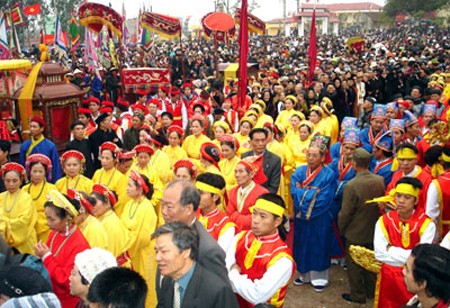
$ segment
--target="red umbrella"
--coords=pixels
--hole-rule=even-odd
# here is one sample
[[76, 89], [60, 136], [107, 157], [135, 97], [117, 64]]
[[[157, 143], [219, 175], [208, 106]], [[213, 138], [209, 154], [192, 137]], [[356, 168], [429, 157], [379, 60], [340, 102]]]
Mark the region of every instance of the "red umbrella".
[[221, 12], [212, 12], [205, 15], [202, 19], [202, 24], [204, 32], [207, 37], [212, 38], [216, 41], [224, 42], [228, 42], [228, 40], [234, 37], [236, 31], [235, 24], [233, 17], [225, 13]]
[[95, 3], [86, 3], [81, 5], [78, 11], [79, 22], [82, 26], [86, 26], [92, 31], [97, 33], [101, 31], [103, 25], [106, 25], [110, 31], [119, 37], [122, 37], [122, 26], [123, 20], [122, 16], [111, 8], [107, 6], [101, 4]]

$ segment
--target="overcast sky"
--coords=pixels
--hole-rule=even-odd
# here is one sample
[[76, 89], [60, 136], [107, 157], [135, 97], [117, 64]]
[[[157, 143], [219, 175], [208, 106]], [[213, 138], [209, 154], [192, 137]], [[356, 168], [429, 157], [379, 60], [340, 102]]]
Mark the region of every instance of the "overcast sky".
[[[209, 12], [214, 11], [214, 0], [149, 0], [145, 1], [141, 0], [125, 0], [125, 6], [127, 19], [138, 16], [139, 8], [143, 6], [145, 2], [146, 11], [152, 6], [153, 12], [171, 16], [185, 18], [192, 15], [191, 22], [198, 23], [201, 18]], [[253, 14], [265, 21], [284, 16], [283, 15], [283, 5], [281, 0], [257, 0], [261, 7], [253, 11]], [[107, 5], [111, 3], [114, 9], [121, 13], [123, 0], [96, 0], [92, 1]], [[287, 4], [287, 11], [295, 11], [297, 0], [286, 0]], [[323, 0], [318, 3], [342, 3], [342, 1], [336, 0], [323, 1]], [[385, 0], [365, 0], [368, 2], [373, 2], [382, 5]], [[345, 0], [345, 2], [366, 2], [363, 0], [358, 1], [350, 0]], [[228, 0], [232, 5], [238, 1], [236, 0]]]

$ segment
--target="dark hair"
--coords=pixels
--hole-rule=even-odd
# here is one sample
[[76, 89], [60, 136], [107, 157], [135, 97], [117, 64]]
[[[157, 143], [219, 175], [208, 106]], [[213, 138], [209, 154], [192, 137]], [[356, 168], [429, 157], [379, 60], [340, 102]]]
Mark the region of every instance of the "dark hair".
[[167, 112], [162, 112], [161, 115], [161, 120], [163, 117], [167, 117], [171, 119], [172, 121], [173, 119], [174, 118], [172, 114], [166, 111]]
[[188, 205], [191, 204], [193, 205], [193, 209], [195, 212], [198, 208], [200, 200], [200, 194], [198, 190], [194, 184], [188, 181], [186, 181], [179, 180], [171, 183], [167, 186], [166, 190], [170, 188], [173, 188], [179, 185], [182, 190], [181, 191], [180, 200], [180, 204], [183, 208], [184, 207]]
[[[306, 127], [308, 130], [309, 134], [311, 134], [311, 129], [308, 125], [304, 124], [302, 124], [301, 123], [300, 128], [302, 127]], [[299, 116], [297, 115], [296, 115], [297, 117]]]
[[51, 201], [46, 201], [44, 205], [44, 208], [48, 208], [46, 207], [52, 208], [55, 212], [56, 216], [61, 219], [64, 219], [70, 217], [70, 215], [67, 211], [62, 208], [55, 206], [53, 202]]
[[262, 128], [255, 128], [250, 131], [249, 136], [250, 140], [254, 139], [253, 138], [253, 135], [256, 133], [264, 133], [265, 137], [268, 138], [268, 133], [266, 129]]
[[[220, 175], [208, 172], [206, 172], [197, 176], [197, 177], [196, 181], [205, 183], [221, 190], [225, 189], [226, 183], [224, 179], [221, 175]], [[216, 205], [219, 205], [221, 202], [221, 198], [220, 198], [216, 201]], [[211, 195], [213, 195], [212, 192]]]
[[79, 213], [82, 207], [81, 203], [78, 199], [74, 199], [70, 198], [67, 194], [64, 194], [64, 196], [74, 207]]
[[316, 112], [316, 115], [320, 118], [322, 118], [322, 115], [318, 110], [314, 109], [310, 111], [310, 114], [314, 112], [315, 114]]
[[143, 114], [137, 113], [138, 114], [135, 114], [134, 113], [133, 118], [136, 117], [142, 122], [145, 120], [145, 116]]
[[102, 307], [129, 308], [145, 308], [145, 301], [148, 289], [147, 285], [143, 277], [138, 273], [130, 269], [122, 267], [113, 267], [103, 271], [95, 277], [90, 286], [87, 298], [90, 303], [99, 303]]
[[424, 159], [425, 163], [429, 166], [431, 166], [435, 164], [435, 163], [439, 163], [439, 160], [441, 156], [443, 151], [443, 147], [438, 145], [433, 145], [425, 152]]
[[[257, 200], [260, 199], [269, 201], [278, 205], [282, 207], [282, 208], [286, 208], [286, 206], [284, 200], [278, 195], [274, 193], [265, 193], [258, 197]], [[285, 223], [287, 222], [287, 219], [285, 215], [282, 215], [282, 221], [280, 225], [278, 226], [278, 230], [280, 238], [285, 241], [287, 236], [287, 231], [285, 227]], [[272, 214], [275, 218], [280, 217], [273, 214]]]
[[205, 122], [200, 119], [196, 118], [197, 119], [192, 120], [191, 124], [192, 126], [192, 123], [197, 122], [198, 122], [201, 127], [204, 128], [205, 126]]
[[11, 148], [11, 144], [10, 142], [6, 140], [0, 139], [0, 150], [4, 151], [2, 152], [7, 152], [9, 153]]
[[[144, 194], [147, 199], [148, 197], [149, 201], [152, 197], [154, 192], [154, 188], [152, 182], [151, 184], [148, 178], [148, 177], [143, 174], [140, 174], [140, 175], [149, 189], [150, 190], [146, 193], [143, 191]], [[133, 180], [134, 184], [139, 188], [142, 188], [137, 181]]]
[[412, 271], [415, 282], [420, 285], [424, 282], [426, 282], [426, 286], [425, 290], [428, 297], [434, 297], [443, 300], [444, 304], [449, 304], [450, 298], [450, 251], [447, 249], [438, 245], [428, 244], [419, 244], [412, 249], [411, 256], [414, 257], [414, 265]]
[[164, 225], [160, 227], [152, 234], [152, 238], [156, 238], [161, 235], [166, 234], [172, 234], [172, 240], [173, 244], [177, 247], [180, 253], [190, 248], [190, 257], [193, 261], [198, 259], [199, 245], [199, 235], [195, 227], [191, 227], [181, 222], [173, 222]]
[[415, 154], [418, 154], [418, 150], [417, 147], [410, 143], [404, 143], [406, 144], [402, 144], [397, 147], [396, 153], [397, 153], [401, 150], [405, 149], [409, 149], [413, 150]]
[[[91, 194], [88, 199], [93, 205], [95, 204], [97, 200], [99, 200], [103, 203], [108, 203], [109, 205], [109, 200], [107, 196], [103, 194], [99, 193], [95, 191], [92, 191]], [[94, 199], [96, 200], [92, 200], [92, 198]]]
[[224, 140], [220, 142], [220, 145], [226, 145], [233, 149], [234, 150], [236, 149], [236, 145], [235, 142], [227, 141]]
[[72, 123], [70, 127], [70, 128], [72, 131], [75, 127], [80, 125], [83, 126], [84, 129], [86, 127], [84, 123], [80, 121], [76, 121]]

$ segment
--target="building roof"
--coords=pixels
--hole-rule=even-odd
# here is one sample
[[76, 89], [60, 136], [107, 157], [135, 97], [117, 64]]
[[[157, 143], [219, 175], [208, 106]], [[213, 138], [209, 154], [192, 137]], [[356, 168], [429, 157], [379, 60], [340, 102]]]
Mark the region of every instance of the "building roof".
[[[353, 3], [342, 3], [326, 4], [316, 5], [316, 10], [319, 9], [323, 10], [323, 9], [327, 10], [331, 12], [340, 11], [360, 11], [381, 10], [383, 7], [375, 3], [371, 2], [357, 2]], [[305, 3], [301, 5], [301, 9], [312, 9], [314, 8], [314, 4]]]

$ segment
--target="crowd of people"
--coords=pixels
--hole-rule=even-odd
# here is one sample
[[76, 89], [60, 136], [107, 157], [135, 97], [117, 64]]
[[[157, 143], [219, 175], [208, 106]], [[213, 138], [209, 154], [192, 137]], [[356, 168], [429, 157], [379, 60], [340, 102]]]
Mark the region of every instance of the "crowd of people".
[[[9, 159], [15, 131], [3, 132], [0, 141], [0, 228], [6, 261], [12, 253], [26, 255], [34, 267], [22, 260], [22, 269], [8, 260], [0, 277], [1, 306], [48, 307], [238, 307], [283, 307], [289, 288], [308, 284], [318, 293], [329, 287], [331, 263], [336, 263], [347, 270], [350, 291], [341, 295], [344, 302], [363, 303], [374, 298], [375, 307], [448, 307], [450, 303], [450, 194], [446, 188], [450, 183], [450, 44], [447, 30], [407, 28], [367, 31], [365, 49], [358, 54], [345, 48], [345, 38], [353, 33], [318, 38], [318, 59], [312, 83], [308, 79], [307, 39], [254, 36], [250, 38], [249, 62], [258, 63], [259, 73], [249, 77], [246, 98], [238, 98], [238, 79], [218, 79], [217, 62], [238, 62], [238, 49], [235, 44], [216, 47], [203, 40], [190, 40], [183, 51], [170, 42], [158, 42], [149, 56], [137, 48], [129, 51], [125, 66], [171, 67], [173, 83], [156, 86], [145, 85], [126, 95], [121, 91], [120, 68], [95, 69], [73, 59], [73, 70], [65, 77], [87, 93], [78, 109], [78, 119], [71, 124], [71, 139], [62, 153], [44, 134], [47, 122], [36, 115], [29, 120], [29, 139], [21, 142], [17, 163]], [[354, 260], [350, 252], [355, 245], [368, 250], [381, 265], [376, 275]]]

